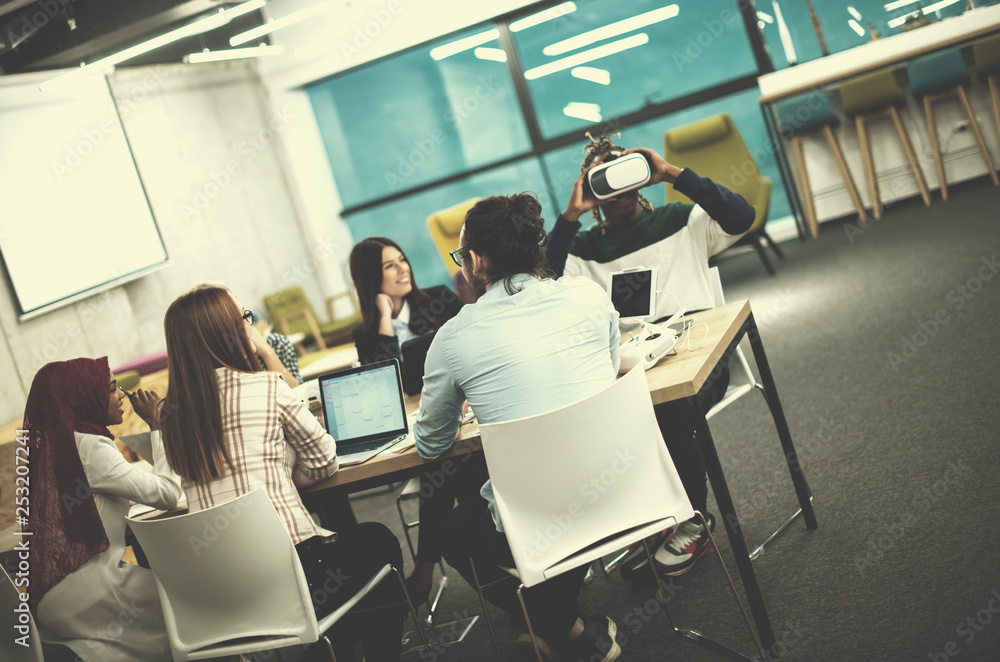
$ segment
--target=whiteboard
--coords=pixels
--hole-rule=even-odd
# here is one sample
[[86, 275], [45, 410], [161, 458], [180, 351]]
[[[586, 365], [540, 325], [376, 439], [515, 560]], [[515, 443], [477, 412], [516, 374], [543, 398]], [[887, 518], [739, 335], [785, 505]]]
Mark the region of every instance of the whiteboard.
[[0, 77], [0, 252], [22, 321], [134, 279], [166, 263], [168, 258], [105, 78], [101, 76], [84, 79], [59, 90], [38, 91], [39, 75]]

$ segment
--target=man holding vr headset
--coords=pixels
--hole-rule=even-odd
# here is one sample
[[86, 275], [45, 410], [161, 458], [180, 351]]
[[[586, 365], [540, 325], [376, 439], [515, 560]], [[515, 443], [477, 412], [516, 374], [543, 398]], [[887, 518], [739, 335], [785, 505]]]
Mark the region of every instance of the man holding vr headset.
[[[756, 212], [741, 196], [691, 171], [669, 163], [654, 150], [646, 148], [626, 149], [613, 143], [609, 134], [596, 139], [587, 134], [591, 141], [584, 149], [586, 155], [566, 207], [550, 233], [547, 254], [550, 267], [557, 277], [584, 275], [607, 287], [611, 273], [637, 267], [656, 268], [656, 290], [673, 296], [657, 296], [653, 321], [664, 320], [680, 308], [687, 313], [715, 306], [708, 275], [708, 259], [736, 242], [752, 225]], [[707, 488], [705, 466], [694, 432], [694, 424], [687, 406], [678, 400], [654, 407], [660, 428], [693, 507], [703, 513], [714, 531], [714, 519], [707, 511]], [[710, 540], [702, 525], [692, 519], [658, 535], [654, 562], [660, 574], [672, 576], [684, 573], [709, 549]], [[696, 203], [670, 203], [654, 209], [639, 192], [639, 188], [666, 182]], [[649, 576], [644, 553], [638, 548], [621, 564], [624, 578], [641, 581]], [[729, 380], [728, 370], [722, 371], [702, 394], [701, 404], [707, 410], [724, 396]], [[581, 232], [580, 216], [591, 211], [598, 224]]]

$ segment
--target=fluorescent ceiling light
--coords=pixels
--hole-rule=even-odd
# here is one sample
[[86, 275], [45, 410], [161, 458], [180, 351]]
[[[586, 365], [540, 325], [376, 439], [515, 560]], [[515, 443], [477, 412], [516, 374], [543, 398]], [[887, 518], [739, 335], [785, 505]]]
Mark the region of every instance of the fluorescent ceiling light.
[[585, 66], [574, 67], [570, 72], [573, 77], [580, 79], [585, 80], [603, 85], [610, 85], [610, 72], [604, 69]]
[[772, 0], [772, 8], [774, 12], [780, 40], [787, 62], [791, 65], [796, 63], [797, 57], [790, 33], [783, 17], [778, 0]]
[[631, 31], [672, 18], [678, 15], [679, 9], [678, 5], [674, 4], [600, 27], [550, 45], [543, 48], [543, 54], [551, 56], [559, 55], [588, 45], [604, 39], [612, 38]]
[[[923, 14], [929, 14], [938, 11], [962, 1], [963, 0], [942, 0], [923, 8]], [[897, 27], [903, 24], [908, 16], [902, 16], [888, 21], [888, 25], [891, 29]]]
[[885, 11], [892, 11], [904, 7], [908, 5], [915, 4], [921, 0], [895, 0], [884, 5]]
[[334, 9], [338, 5], [334, 2], [321, 2], [308, 8], [293, 12], [279, 19], [269, 19], [267, 23], [237, 35], [230, 38], [229, 42], [231, 46], [236, 46], [253, 41], [265, 35], [284, 28], [327, 11]]
[[507, 55], [505, 51], [499, 48], [477, 47], [474, 51], [475, 57], [485, 60], [489, 60], [503, 63], [507, 61]]
[[476, 47], [499, 38], [499, 32], [496, 28], [467, 37], [431, 49], [430, 56], [435, 60], [441, 60], [456, 54]]
[[864, 29], [862, 27], [856, 20], [850, 19], [848, 22], [849, 26], [861, 37], [864, 37], [865, 35]]
[[274, 55], [279, 55], [283, 53], [285, 49], [282, 45], [262, 45], [255, 47], [243, 48], [239, 48], [217, 51], [205, 51], [197, 53], [193, 53], [184, 57], [185, 61], [192, 64], [237, 59]]
[[759, 19], [764, 22], [770, 24], [774, 22], [774, 18], [770, 15], [762, 11], [757, 10], [756, 14]]
[[862, 21], [862, 15], [856, 8], [852, 6], [847, 6], [847, 10], [856, 21]]
[[600, 106], [594, 103], [570, 102], [564, 107], [563, 112], [567, 116], [593, 122], [599, 122], [603, 120], [600, 112]]
[[509, 28], [511, 32], [517, 32], [576, 11], [577, 8], [574, 2], [566, 2], [529, 16], [514, 21], [509, 24]]
[[39, 89], [44, 91], [56, 85], [103, 71], [108, 68], [178, 40], [212, 30], [229, 23], [232, 19], [263, 7], [266, 0], [250, 0], [234, 7], [220, 12], [116, 53], [41, 83]]
[[567, 69], [648, 43], [649, 39], [647, 33], [641, 33], [558, 60], [527, 70], [524, 75], [526, 79], [532, 80]]

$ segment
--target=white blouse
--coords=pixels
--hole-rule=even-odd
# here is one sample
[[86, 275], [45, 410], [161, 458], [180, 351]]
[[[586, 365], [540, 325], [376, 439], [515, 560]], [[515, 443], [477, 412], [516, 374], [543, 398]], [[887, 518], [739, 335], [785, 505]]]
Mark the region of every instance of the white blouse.
[[133, 501], [162, 509], [174, 508], [181, 494], [181, 480], [168, 467], [159, 431], [150, 434], [154, 461], [152, 472], [127, 462], [112, 440], [102, 436], [76, 432], [75, 437], [85, 474], [93, 492], [96, 505], [110, 544], [106, 551], [95, 556], [52, 588], [40, 601], [37, 612], [40, 635], [44, 642], [68, 646], [83, 662], [133, 662], [137, 660], [170, 661], [171, 656], [161, 609], [153, 575], [150, 570], [120, 562], [125, 550], [125, 518]]

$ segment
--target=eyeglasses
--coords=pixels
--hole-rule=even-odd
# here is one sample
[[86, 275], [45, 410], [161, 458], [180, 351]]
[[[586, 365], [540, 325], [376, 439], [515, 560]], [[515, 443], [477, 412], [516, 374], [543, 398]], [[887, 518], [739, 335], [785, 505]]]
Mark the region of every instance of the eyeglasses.
[[242, 318], [245, 322], [251, 325], [256, 325], [256, 318], [254, 313], [250, 310], [244, 310]]
[[449, 254], [457, 266], [462, 267], [463, 265], [463, 259], [460, 252], [464, 250], [462, 247], [456, 249], [449, 252]]

